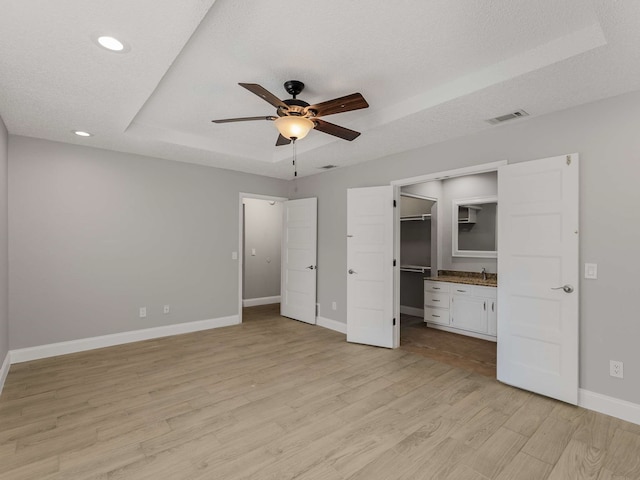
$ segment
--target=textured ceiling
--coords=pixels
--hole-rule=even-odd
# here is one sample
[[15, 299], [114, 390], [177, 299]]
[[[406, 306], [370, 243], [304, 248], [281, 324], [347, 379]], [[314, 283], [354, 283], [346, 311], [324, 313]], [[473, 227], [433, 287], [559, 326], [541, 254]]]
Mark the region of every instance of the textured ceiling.
[[[298, 143], [299, 175], [319, 173], [318, 167], [329, 163], [344, 166], [491, 128], [486, 119], [520, 109], [536, 116], [640, 88], [640, 2], [567, 0], [459, 0], [341, 1], [187, 0], [88, 1], [6, 0], [0, 4], [0, 113], [11, 133], [159, 157], [291, 179], [291, 146], [274, 147], [277, 132], [271, 122], [212, 124], [210, 119], [274, 114], [274, 108], [236, 83], [258, 83], [281, 98], [288, 98], [281, 83], [294, 78], [307, 84], [300, 97], [311, 104], [355, 92], [363, 93], [371, 108], [332, 116], [326, 120], [363, 132], [351, 143], [314, 131]], [[119, 54], [100, 49], [91, 39], [99, 34], [112, 34], [131, 46], [129, 53]], [[90, 131], [95, 136], [82, 140], [71, 133], [75, 128]]]

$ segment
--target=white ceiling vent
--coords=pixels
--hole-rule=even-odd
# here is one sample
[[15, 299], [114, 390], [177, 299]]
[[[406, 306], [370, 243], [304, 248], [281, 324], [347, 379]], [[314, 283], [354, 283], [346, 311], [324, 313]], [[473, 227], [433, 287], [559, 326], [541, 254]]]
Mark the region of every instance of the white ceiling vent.
[[493, 124], [497, 124], [501, 123], [518, 118], [524, 117], [529, 115], [526, 111], [522, 110], [518, 110], [518, 111], [503, 115], [487, 120], [488, 123]]
[[334, 165], [331, 164], [327, 165], [319, 167], [319, 169], [326, 169], [324, 170], [332, 169], [337, 167], [337, 165]]

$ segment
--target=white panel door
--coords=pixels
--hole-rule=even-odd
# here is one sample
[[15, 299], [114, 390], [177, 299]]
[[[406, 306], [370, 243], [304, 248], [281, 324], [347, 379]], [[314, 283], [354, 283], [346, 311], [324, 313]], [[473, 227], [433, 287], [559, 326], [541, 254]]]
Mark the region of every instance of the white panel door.
[[497, 379], [505, 383], [574, 404], [578, 398], [578, 301], [579, 297], [578, 232], [578, 188], [579, 159], [577, 153], [500, 167], [498, 173], [499, 206], [498, 211], [498, 340]]
[[317, 198], [308, 198], [283, 202], [282, 266], [281, 271], [281, 315], [312, 324], [316, 324], [316, 275], [317, 243]]
[[347, 341], [389, 348], [393, 347], [393, 207], [393, 187], [389, 186], [348, 189], [347, 194], [347, 335]]

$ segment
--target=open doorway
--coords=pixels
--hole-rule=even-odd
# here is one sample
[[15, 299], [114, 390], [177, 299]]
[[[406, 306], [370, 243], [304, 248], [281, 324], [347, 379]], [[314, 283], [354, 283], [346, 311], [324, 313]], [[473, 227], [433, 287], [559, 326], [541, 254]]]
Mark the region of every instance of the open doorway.
[[497, 244], [496, 240], [497, 164], [477, 168], [406, 180], [396, 183], [399, 211], [396, 227], [396, 256], [400, 258], [396, 298], [400, 321], [396, 337], [400, 348], [490, 377], [496, 377]]
[[283, 203], [286, 198], [249, 194], [240, 194], [239, 294], [239, 309], [241, 321], [251, 319], [258, 319], [279, 313], [281, 294], [281, 266]]

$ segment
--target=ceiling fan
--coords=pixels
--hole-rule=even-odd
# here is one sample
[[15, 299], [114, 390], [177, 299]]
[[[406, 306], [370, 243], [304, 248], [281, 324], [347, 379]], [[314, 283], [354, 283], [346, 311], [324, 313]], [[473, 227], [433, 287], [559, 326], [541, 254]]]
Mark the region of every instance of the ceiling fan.
[[358, 137], [361, 133], [323, 120], [319, 117], [370, 107], [360, 92], [312, 105], [302, 100], [296, 98], [304, 88], [304, 83], [296, 80], [290, 80], [284, 83], [284, 88], [294, 98], [281, 100], [260, 85], [252, 83], [238, 83], [240, 85], [277, 108], [276, 112], [277, 116], [261, 116], [212, 120], [213, 123], [224, 123], [261, 120], [274, 121], [280, 133], [275, 146], [285, 145], [303, 138], [312, 129], [350, 141]]

